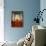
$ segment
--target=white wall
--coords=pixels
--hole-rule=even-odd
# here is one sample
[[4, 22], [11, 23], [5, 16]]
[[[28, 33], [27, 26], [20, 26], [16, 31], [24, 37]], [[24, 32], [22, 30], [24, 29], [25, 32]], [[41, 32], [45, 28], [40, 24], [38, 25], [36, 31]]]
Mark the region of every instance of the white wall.
[[[40, 7], [41, 11], [44, 9], [46, 9], [46, 0], [40, 0]], [[41, 25], [46, 26], [46, 11], [44, 11], [43, 14], [42, 18], [43, 16], [43, 23], [41, 20], [40, 23]]]
[[4, 41], [4, 7], [3, 9], [4, 4], [4, 0], [0, 0], [0, 42]]

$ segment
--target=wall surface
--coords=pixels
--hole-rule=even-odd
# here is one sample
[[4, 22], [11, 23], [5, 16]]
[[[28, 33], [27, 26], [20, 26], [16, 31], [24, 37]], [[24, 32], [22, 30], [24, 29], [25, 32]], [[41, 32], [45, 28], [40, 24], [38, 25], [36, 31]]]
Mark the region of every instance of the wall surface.
[[[40, 0], [4, 0], [4, 7], [5, 5], [4, 10], [4, 34], [5, 38], [4, 36], [5, 40], [10, 41], [17, 41], [21, 38], [25, 36], [30, 30], [31, 32], [32, 25], [36, 23], [33, 22], [34, 17], [38, 16], [35, 14], [35, 13], [39, 11], [40, 7]], [[24, 27], [22, 28], [12, 28], [11, 25], [11, 12], [13, 11], [23, 11], [24, 13]]]
[[[42, 25], [46, 27], [46, 10], [43, 12], [42, 18], [43, 16], [43, 23], [41, 20], [40, 25]], [[41, 0], [40, 3], [40, 7], [41, 11], [44, 9], [46, 9], [46, 4], [46, 0]]]
[[0, 3], [0, 42], [4, 41], [4, 6], [3, 8], [4, 4], [4, 0], [1, 0]]

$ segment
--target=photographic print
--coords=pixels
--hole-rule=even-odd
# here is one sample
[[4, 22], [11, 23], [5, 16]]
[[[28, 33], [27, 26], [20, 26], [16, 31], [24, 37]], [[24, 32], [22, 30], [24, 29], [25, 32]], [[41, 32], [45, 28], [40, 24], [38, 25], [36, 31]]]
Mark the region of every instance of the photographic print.
[[23, 11], [12, 11], [11, 22], [11, 27], [23, 27]]

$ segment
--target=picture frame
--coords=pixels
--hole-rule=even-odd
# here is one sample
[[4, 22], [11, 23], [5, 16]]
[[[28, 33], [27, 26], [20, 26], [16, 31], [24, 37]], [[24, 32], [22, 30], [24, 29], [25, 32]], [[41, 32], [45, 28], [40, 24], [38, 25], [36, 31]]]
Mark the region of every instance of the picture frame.
[[23, 27], [24, 20], [23, 11], [12, 11], [11, 22], [11, 27]]

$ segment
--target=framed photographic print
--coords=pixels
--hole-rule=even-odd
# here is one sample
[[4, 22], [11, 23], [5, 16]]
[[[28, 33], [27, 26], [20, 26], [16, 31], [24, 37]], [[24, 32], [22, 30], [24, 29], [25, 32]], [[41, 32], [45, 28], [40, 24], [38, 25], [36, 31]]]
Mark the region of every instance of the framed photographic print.
[[24, 19], [23, 15], [23, 11], [12, 11], [11, 22], [11, 27], [23, 27]]

